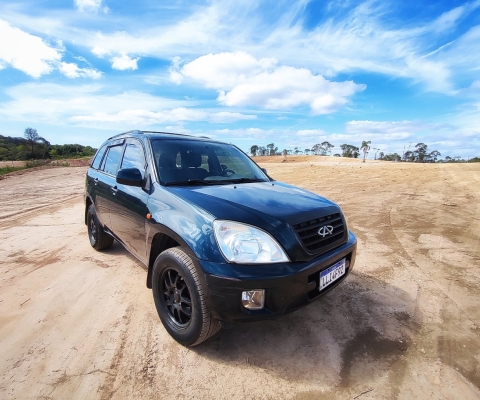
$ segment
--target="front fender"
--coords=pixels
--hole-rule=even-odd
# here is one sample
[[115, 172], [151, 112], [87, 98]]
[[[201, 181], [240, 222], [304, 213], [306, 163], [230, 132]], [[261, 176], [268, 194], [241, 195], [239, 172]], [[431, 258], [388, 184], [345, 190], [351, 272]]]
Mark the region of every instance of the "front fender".
[[153, 239], [157, 233], [167, 234], [179, 243], [196, 258], [202, 260], [216, 262], [226, 262], [218, 247], [214, 234], [212, 224], [215, 217], [209, 213], [192, 203], [171, 192], [166, 188], [154, 183], [152, 192], [149, 197], [147, 208], [151, 218], [147, 220], [146, 229], [147, 248], [151, 249]]

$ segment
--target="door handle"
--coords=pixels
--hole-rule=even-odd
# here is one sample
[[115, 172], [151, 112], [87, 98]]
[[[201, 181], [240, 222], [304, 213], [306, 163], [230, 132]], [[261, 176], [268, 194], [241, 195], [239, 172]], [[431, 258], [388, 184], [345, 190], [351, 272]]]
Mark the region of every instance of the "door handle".
[[115, 187], [111, 187], [111, 192], [112, 190], [113, 195], [117, 195], [116, 194], [118, 190], [117, 186], [113, 186]]
[[99, 180], [98, 178], [95, 178], [93, 179], [94, 185], [97, 185]]

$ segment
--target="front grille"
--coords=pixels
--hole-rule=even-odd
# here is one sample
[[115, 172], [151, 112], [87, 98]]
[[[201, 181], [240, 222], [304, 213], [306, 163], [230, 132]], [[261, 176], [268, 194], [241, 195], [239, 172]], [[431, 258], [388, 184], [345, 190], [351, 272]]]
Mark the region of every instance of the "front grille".
[[[343, 239], [345, 234], [345, 228], [342, 216], [340, 213], [335, 213], [327, 216], [318, 218], [294, 225], [294, 227], [304, 247], [311, 253], [317, 253], [328, 250]], [[333, 226], [333, 232], [323, 237], [318, 233], [320, 228], [325, 226]]]

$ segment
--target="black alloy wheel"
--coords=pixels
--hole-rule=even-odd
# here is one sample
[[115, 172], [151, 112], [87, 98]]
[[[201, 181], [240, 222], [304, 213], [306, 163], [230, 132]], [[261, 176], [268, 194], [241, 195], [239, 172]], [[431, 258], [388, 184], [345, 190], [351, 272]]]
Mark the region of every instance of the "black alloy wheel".
[[179, 328], [185, 328], [190, 322], [192, 314], [192, 302], [188, 288], [183, 277], [180, 272], [174, 269], [164, 269], [161, 280], [163, 285], [164, 303], [167, 312], [174, 323], [178, 325]]
[[205, 294], [206, 284], [200, 277], [199, 270], [194, 264], [191, 257], [180, 247], [173, 247], [162, 252], [155, 261], [152, 272], [152, 290], [156, 308], [161, 321], [168, 333], [178, 342], [186, 346], [195, 346], [205, 341], [220, 330], [220, 323], [211, 314], [210, 307]]
[[103, 229], [98, 220], [95, 209], [92, 203], [87, 210], [87, 227], [88, 235], [91, 246], [97, 250], [101, 250], [106, 249], [112, 246], [114, 240], [113, 237], [106, 233]]
[[91, 245], [94, 246], [97, 241], [97, 227], [95, 221], [96, 220], [92, 217], [88, 218], [90, 219], [89, 223], [88, 228], [89, 237]]

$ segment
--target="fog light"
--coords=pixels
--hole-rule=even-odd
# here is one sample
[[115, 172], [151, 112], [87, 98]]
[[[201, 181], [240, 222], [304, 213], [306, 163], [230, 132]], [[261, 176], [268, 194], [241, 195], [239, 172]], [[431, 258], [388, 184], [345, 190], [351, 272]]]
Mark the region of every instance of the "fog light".
[[262, 309], [264, 306], [265, 292], [264, 289], [245, 291], [242, 292], [242, 303], [244, 307], [251, 310], [255, 310]]

